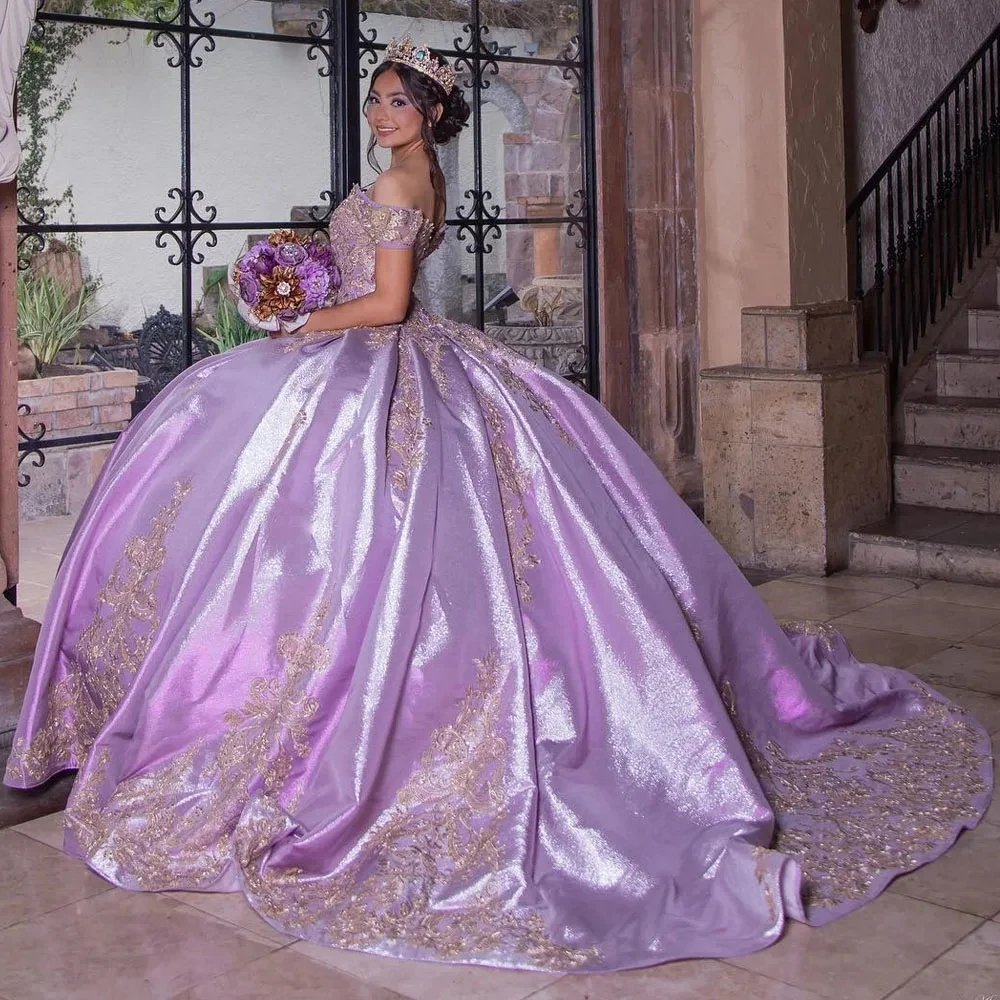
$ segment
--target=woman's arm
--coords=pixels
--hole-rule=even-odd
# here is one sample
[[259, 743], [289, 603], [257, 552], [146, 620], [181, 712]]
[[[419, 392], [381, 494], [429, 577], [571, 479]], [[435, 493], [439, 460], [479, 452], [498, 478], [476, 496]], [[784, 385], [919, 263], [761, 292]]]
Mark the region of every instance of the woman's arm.
[[[362, 327], [373, 327], [402, 323], [409, 310], [415, 274], [414, 249], [377, 247], [375, 261], [375, 291], [349, 302], [314, 311], [299, 331], [303, 333], [334, 331]], [[414, 208], [412, 181], [390, 169], [378, 178], [372, 188], [371, 198], [383, 204], [401, 208]]]
[[363, 327], [373, 327], [402, 323], [409, 309], [414, 278], [414, 252], [412, 248], [394, 249], [380, 247], [376, 249], [374, 291], [351, 301], [316, 310], [310, 314], [305, 324], [297, 329], [297, 333], [328, 332]]

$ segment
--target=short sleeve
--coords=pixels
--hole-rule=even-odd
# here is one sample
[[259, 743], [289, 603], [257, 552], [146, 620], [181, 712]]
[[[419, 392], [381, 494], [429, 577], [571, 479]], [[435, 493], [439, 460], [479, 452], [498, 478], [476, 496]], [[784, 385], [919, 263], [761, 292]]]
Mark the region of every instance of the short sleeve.
[[366, 223], [366, 227], [372, 240], [377, 246], [389, 249], [408, 249], [414, 247], [424, 225], [424, 217], [418, 210], [393, 207], [370, 202]]

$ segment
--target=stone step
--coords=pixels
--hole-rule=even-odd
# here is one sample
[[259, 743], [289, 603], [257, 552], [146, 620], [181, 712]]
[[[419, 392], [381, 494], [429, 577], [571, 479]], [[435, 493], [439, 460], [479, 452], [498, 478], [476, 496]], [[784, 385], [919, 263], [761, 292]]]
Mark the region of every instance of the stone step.
[[894, 499], [897, 504], [916, 505], [945, 509], [1000, 514], [1000, 451], [907, 445], [895, 448], [893, 456]]
[[899, 504], [887, 520], [850, 533], [850, 569], [857, 572], [993, 585], [1000, 585], [1000, 514], [961, 512]]
[[1000, 351], [971, 351], [963, 353], [940, 353], [936, 354], [937, 376], [937, 391], [939, 396], [1000, 399]]
[[[38, 623], [24, 617], [20, 610], [0, 598], [0, 777], [5, 770], [12, 746], [19, 714], [28, 680], [39, 630]], [[72, 784], [72, 774], [58, 776], [41, 788], [29, 791], [19, 791], [0, 785], [0, 828], [17, 824], [62, 809]]]
[[993, 351], [1000, 350], [1000, 308], [986, 309], [969, 308], [968, 313], [968, 345], [971, 350], [982, 350]]
[[1000, 399], [985, 399], [973, 397], [952, 397], [941, 395], [904, 402], [905, 444], [953, 448], [1000, 450]]

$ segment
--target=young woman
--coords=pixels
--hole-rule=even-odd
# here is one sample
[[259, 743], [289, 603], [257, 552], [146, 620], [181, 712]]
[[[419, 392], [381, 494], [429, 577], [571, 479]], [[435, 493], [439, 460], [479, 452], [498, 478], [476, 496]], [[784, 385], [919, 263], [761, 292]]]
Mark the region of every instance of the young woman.
[[820, 924], [873, 898], [895, 876], [937, 856], [983, 815], [993, 785], [988, 736], [970, 717], [904, 672], [858, 663], [829, 627], [779, 627], [737, 569], [626, 433], [589, 397], [470, 327], [432, 316], [410, 298], [415, 271], [443, 237], [444, 187], [434, 148], [459, 132], [469, 113], [449, 67], [424, 50], [402, 42], [373, 76], [366, 112], [375, 144], [391, 151], [391, 166], [368, 191], [356, 188], [334, 212], [330, 233], [344, 281], [339, 304], [312, 314], [300, 329], [204, 361], [176, 380], [124, 433], [81, 516], [53, 592], [6, 780], [28, 788], [69, 767], [80, 770], [67, 811], [66, 848], [115, 884], [131, 889], [241, 891], [274, 927], [312, 940], [396, 956], [539, 969], [608, 970], [686, 957], [739, 955], [775, 942], [788, 915]]

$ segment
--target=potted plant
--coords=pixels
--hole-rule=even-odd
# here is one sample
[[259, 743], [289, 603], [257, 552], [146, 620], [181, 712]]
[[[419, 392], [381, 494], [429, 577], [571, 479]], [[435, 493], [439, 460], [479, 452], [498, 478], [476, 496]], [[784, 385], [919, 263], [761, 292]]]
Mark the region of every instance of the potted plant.
[[17, 286], [17, 331], [19, 343], [28, 348], [36, 361], [39, 374], [51, 374], [59, 352], [71, 342], [95, 311], [94, 302], [97, 286], [95, 282], [85, 282], [77, 294], [73, 294], [50, 274], [19, 272]]

